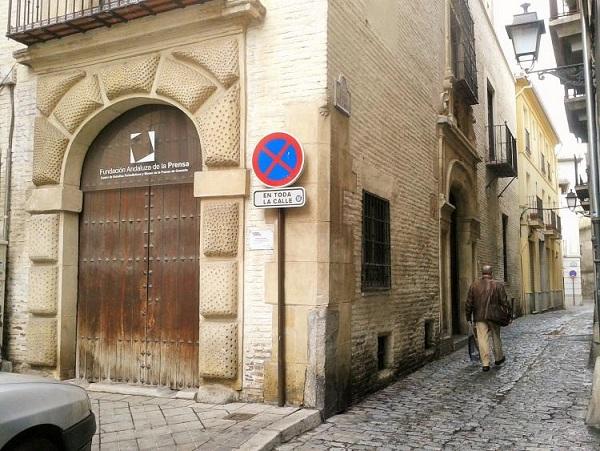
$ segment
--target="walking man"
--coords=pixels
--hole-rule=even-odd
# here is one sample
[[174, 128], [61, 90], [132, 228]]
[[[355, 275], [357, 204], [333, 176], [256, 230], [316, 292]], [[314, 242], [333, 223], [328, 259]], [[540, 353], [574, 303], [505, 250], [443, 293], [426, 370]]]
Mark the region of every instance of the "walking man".
[[475, 322], [478, 343], [483, 371], [490, 371], [490, 353], [489, 340], [491, 335], [493, 345], [495, 362], [497, 366], [505, 362], [500, 335], [500, 324], [506, 321], [506, 311], [511, 309], [508, 305], [506, 292], [503, 283], [492, 278], [492, 267], [485, 264], [482, 268], [482, 277], [474, 281], [469, 289], [466, 304], [466, 316], [468, 322]]

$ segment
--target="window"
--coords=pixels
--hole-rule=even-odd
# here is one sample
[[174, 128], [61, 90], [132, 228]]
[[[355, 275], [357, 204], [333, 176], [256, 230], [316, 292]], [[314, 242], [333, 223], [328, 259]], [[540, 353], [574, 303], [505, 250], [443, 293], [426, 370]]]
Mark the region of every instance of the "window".
[[453, 72], [457, 82], [457, 90], [463, 92], [463, 99], [469, 105], [478, 104], [478, 89], [476, 61], [474, 24], [468, 4], [468, 0], [450, 0], [451, 13], [451, 36]]
[[546, 168], [545, 155], [542, 153], [540, 153], [541, 163], [540, 162], [541, 170], [544, 174], [546, 174]]
[[379, 335], [377, 345], [377, 362], [378, 370], [380, 371], [390, 367], [391, 359], [390, 334], [384, 335]]
[[435, 346], [434, 327], [434, 321], [430, 319], [424, 321], [424, 345], [425, 349], [430, 349]]
[[363, 234], [362, 245], [363, 249], [361, 278], [363, 291], [390, 289], [391, 285], [390, 218], [390, 206], [388, 201], [368, 192], [363, 191]]
[[502, 234], [503, 256], [503, 269], [504, 281], [508, 283], [508, 248], [507, 250], [508, 243], [508, 239], [507, 235], [508, 231], [508, 216], [503, 214], [502, 217]]
[[494, 90], [489, 81], [488, 80], [487, 87], [487, 113], [488, 131], [489, 161], [496, 161], [495, 137], [494, 116]]
[[528, 129], [525, 129], [525, 149], [528, 155], [531, 155], [531, 142], [530, 133]]
[[550, 163], [547, 163], [547, 175], [550, 182], [552, 181], [551, 168], [551, 167]]

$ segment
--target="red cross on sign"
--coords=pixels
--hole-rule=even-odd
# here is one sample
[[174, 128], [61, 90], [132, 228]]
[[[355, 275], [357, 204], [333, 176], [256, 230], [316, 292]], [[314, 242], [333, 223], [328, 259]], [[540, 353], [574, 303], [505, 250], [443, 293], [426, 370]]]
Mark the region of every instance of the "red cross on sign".
[[258, 179], [264, 184], [269, 187], [276, 188], [286, 187], [292, 184], [297, 180], [301, 173], [304, 165], [304, 153], [302, 147], [296, 139], [287, 133], [279, 132], [269, 134], [260, 140], [254, 150], [252, 162], [253, 169]]

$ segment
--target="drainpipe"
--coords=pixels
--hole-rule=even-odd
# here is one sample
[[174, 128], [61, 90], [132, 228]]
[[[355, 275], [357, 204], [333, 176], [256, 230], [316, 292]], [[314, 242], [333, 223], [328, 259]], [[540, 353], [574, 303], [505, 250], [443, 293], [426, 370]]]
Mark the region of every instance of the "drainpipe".
[[[600, 311], [599, 281], [600, 271], [600, 192], [599, 177], [598, 154], [598, 145], [596, 131], [596, 121], [594, 103], [595, 95], [591, 63], [589, 27], [588, 27], [586, 10], [584, 7], [583, 0], [578, 0], [578, 5], [580, 12], [580, 18], [582, 34], [584, 71], [586, 98], [587, 129], [588, 133], [588, 152], [590, 164], [590, 172], [589, 183], [592, 229], [592, 242], [594, 263], [595, 283], [595, 293], [594, 297], [595, 305], [596, 328], [598, 325], [598, 315]], [[600, 0], [596, 0], [596, 6], [600, 6]], [[596, 22], [600, 21], [596, 14]], [[596, 335], [596, 342], [598, 338]]]
[[[8, 246], [11, 193], [12, 159], [12, 151], [14, 130], [15, 114], [14, 89], [15, 89], [15, 74], [13, 73], [6, 76], [10, 80], [5, 80], [3, 86], [7, 86], [9, 90], [10, 108], [9, 130], [5, 169], [5, 189], [2, 232], [0, 247], [0, 264], [3, 268], [0, 267], [0, 283], [3, 284], [0, 302], [0, 362], [6, 358], [6, 352], [4, 344], [5, 305], [5, 301], [7, 294], [7, 285], [6, 281], [7, 275]], [[11, 72], [15, 70], [13, 66]]]

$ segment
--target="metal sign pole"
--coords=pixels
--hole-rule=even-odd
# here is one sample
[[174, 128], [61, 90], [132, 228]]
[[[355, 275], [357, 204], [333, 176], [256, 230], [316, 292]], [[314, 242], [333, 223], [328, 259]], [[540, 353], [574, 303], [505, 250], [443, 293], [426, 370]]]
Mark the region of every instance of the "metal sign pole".
[[285, 368], [285, 277], [285, 208], [277, 208], [277, 259], [278, 281], [277, 291], [278, 307], [277, 315], [278, 331], [278, 347], [277, 351], [278, 361], [278, 404], [280, 407], [284, 406], [286, 401], [285, 382], [286, 373]]

